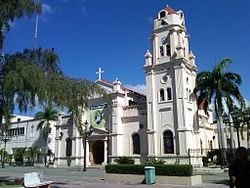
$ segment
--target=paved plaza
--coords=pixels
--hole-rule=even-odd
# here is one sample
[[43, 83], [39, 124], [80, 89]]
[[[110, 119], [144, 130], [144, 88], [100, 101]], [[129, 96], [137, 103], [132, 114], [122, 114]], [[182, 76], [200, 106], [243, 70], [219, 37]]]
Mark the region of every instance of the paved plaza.
[[[87, 169], [87, 172], [82, 172], [80, 168], [55, 168], [33, 167], [12, 167], [6, 166], [6, 169], [0, 169], [0, 179], [9, 178], [22, 178], [24, 173], [35, 171], [42, 171], [46, 180], [50, 180], [53, 181], [53, 188], [80, 188], [78, 187], [90, 188], [134, 188], [135, 186], [139, 188], [144, 187], [164, 188], [187, 188], [191, 186], [160, 185], [133, 184], [128, 181], [126, 182], [113, 182], [104, 180], [105, 171], [102, 169]], [[209, 172], [195, 172], [198, 174], [202, 174], [203, 184], [197, 185], [192, 187], [203, 188], [201, 187], [208, 188], [221, 188], [228, 187], [227, 183], [227, 173], [220, 171], [211, 171]]]

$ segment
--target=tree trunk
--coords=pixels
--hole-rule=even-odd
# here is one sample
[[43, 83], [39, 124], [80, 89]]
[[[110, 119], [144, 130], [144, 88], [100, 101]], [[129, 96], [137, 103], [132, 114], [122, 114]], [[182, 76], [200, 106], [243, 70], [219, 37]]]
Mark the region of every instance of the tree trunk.
[[230, 130], [230, 147], [231, 151], [235, 149], [234, 142], [234, 128], [233, 123], [230, 122], [234, 122], [232, 120], [231, 114], [229, 117], [229, 120], [230, 124], [229, 122]]
[[44, 158], [45, 168], [47, 165], [47, 149], [48, 151], [47, 144], [47, 137], [45, 133], [44, 134], [44, 142], [45, 146], [44, 144], [45, 148], [44, 154]]
[[238, 147], [240, 147], [240, 140], [239, 131], [239, 127], [238, 126], [236, 127], [237, 135]]
[[226, 164], [226, 150], [225, 146], [224, 131], [223, 125], [222, 114], [222, 107], [219, 106], [218, 103], [216, 103], [217, 107], [217, 111], [216, 116], [217, 114], [217, 121], [218, 135], [220, 144], [219, 147], [221, 155], [221, 166]]
[[250, 127], [250, 122], [247, 122], [247, 146], [249, 150], [250, 146], [250, 137], [249, 139], [250, 135], [249, 129]]

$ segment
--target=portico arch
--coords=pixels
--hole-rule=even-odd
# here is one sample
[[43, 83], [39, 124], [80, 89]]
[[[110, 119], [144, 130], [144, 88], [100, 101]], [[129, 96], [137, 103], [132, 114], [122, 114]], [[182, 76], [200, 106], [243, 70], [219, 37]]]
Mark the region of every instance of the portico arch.
[[104, 141], [100, 140], [94, 142], [92, 147], [93, 155], [93, 160], [94, 164], [102, 164], [104, 161]]

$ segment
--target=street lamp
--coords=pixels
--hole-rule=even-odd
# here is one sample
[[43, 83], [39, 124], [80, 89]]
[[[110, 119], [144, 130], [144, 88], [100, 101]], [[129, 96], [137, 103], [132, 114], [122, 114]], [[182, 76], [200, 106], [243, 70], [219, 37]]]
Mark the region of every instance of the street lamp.
[[[233, 146], [233, 130], [231, 126], [232, 122], [231, 122], [229, 117], [225, 112], [222, 116], [223, 120], [224, 125], [225, 123], [226, 131], [226, 138], [228, 135], [228, 125], [230, 129], [230, 150], [232, 150]], [[227, 140], [227, 146], [228, 144], [228, 138]]]
[[243, 121], [241, 115], [240, 117], [240, 112], [238, 108], [236, 107], [235, 106], [231, 114], [232, 116], [234, 126], [236, 129], [237, 135], [238, 147], [240, 147], [240, 142], [239, 131], [240, 125]]
[[10, 141], [11, 140], [11, 136], [7, 134], [6, 134], [5, 130], [0, 136], [1, 141], [5, 142], [4, 143], [4, 148], [2, 156], [2, 168], [5, 168], [4, 162], [6, 147], [6, 143]]
[[247, 147], [250, 148], [250, 138], [249, 140], [250, 132], [249, 133], [250, 126], [249, 128], [250, 124], [250, 111], [248, 110], [247, 109], [244, 113], [244, 117], [245, 119], [244, 120], [246, 124], [247, 128]]
[[88, 127], [88, 123], [89, 124], [87, 120], [86, 120], [84, 124], [84, 135], [83, 133], [84, 137], [84, 162], [83, 171], [86, 171], [86, 152], [87, 154], [86, 149], [86, 147], [87, 137], [91, 135], [93, 130], [92, 126], [90, 124], [90, 127]]

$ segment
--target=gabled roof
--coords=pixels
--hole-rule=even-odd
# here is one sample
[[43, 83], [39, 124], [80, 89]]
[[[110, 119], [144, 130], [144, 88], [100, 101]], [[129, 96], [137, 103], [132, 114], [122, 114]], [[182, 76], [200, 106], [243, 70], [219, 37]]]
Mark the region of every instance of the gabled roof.
[[[105, 84], [103, 85], [108, 87], [113, 88], [113, 83], [110, 82], [105, 80], [96, 80], [96, 83]], [[131, 92], [132, 93], [142, 96], [144, 96], [145, 98], [145, 94], [140, 93], [136, 91], [135, 91], [123, 86], [121, 86], [122, 90]]]

